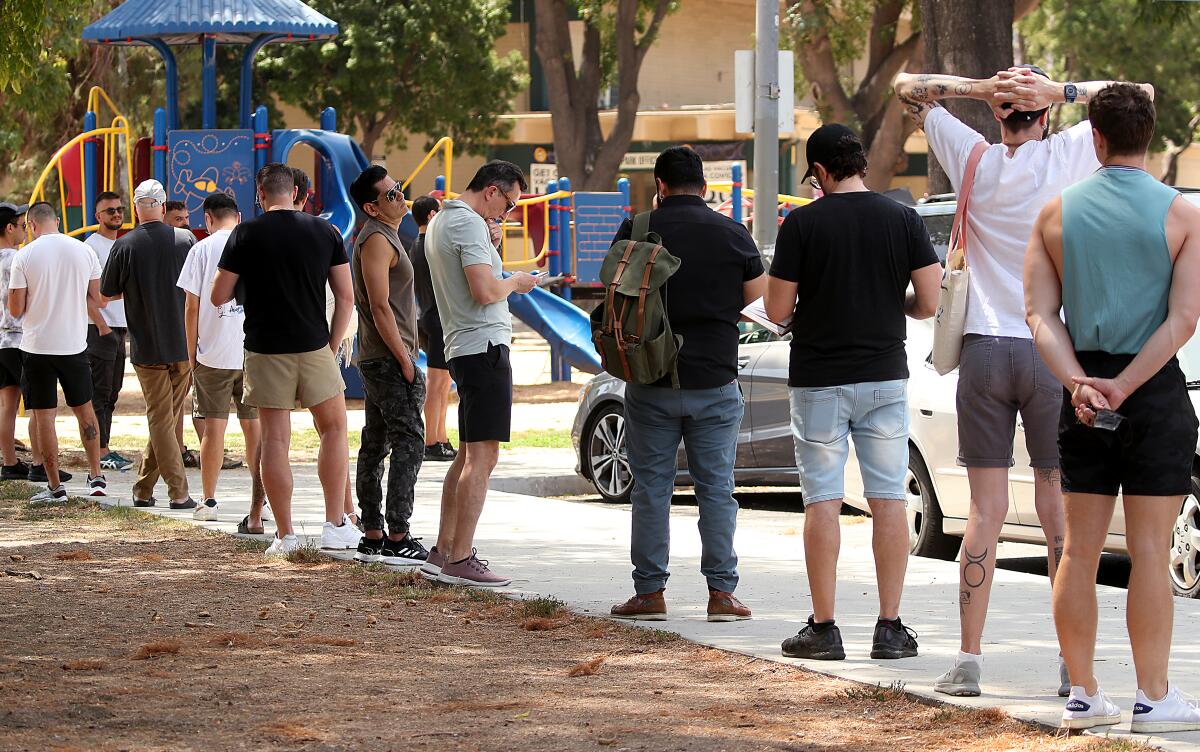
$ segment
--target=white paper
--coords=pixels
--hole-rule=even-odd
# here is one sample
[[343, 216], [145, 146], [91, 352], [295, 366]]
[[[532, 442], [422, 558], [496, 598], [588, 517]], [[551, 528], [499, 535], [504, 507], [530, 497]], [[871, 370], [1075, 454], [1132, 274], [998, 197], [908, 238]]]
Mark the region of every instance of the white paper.
[[759, 298], [745, 307], [741, 312], [743, 316], [762, 326], [766, 329], [777, 335], [782, 336], [790, 325], [792, 321], [792, 315], [782, 322], [774, 322], [768, 316], [766, 311], [764, 298]]

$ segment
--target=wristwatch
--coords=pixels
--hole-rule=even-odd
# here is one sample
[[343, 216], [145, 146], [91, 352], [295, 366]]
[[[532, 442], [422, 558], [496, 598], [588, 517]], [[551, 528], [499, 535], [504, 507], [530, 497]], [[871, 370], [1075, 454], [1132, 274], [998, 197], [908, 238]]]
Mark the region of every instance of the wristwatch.
[[1067, 104], [1071, 104], [1075, 102], [1078, 96], [1078, 89], [1076, 85], [1068, 82], [1064, 86], [1064, 99]]

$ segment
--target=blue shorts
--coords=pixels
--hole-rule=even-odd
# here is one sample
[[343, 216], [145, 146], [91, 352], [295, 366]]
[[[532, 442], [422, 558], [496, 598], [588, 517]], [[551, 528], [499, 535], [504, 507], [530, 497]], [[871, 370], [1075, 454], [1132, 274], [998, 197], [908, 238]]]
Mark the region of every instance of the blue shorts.
[[864, 494], [868, 499], [906, 500], [905, 482], [908, 465], [909, 419], [907, 405], [907, 379], [816, 388], [802, 387], [790, 389], [791, 414], [797, 466], [805, 505], [844, 498], [845, 467], [849, 452], [849, 439], [853, 437], [856, 454], [862, 475]]

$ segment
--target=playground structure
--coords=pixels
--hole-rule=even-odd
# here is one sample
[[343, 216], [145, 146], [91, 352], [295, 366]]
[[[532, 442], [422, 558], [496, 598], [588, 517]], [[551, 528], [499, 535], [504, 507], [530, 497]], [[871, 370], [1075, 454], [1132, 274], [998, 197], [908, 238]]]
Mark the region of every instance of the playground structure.
[[[258, 0], [196, 0], [164, 7], [156, 0], [128, 0], [83, 31], [84, 40], [98, 45], [148, 45], [162, 56], [165, 67], [165, 106], [155, 110], [152, 136], [135, 139], [128, 122], [100, 87], [91, 90], [81, 132], [56, 151], [33, 188], [30, 202], [48, 200], [58, 204], [65, 234], [83, 237], [99, 228], [93, 221], [96, 196], [111, 189], [131, 198], [135, 184], [152, 176], [164, 185], [169, 200], [183, 201], [194, 229], [203, 230], [202, 201], [214, 190], [232, 195], [245, 215], [262, 213], [255, 200], [254, 173], [270, 161], [287, 163], [295, 148], [304, 144], [314, 152], [314, 191], [308, 208], [337, 227], [349, 251], [357, 229], [365, 218], [347, 194], [349, 185], [370, 162], [353, 137], [337, 131], [337, 113], [331, 106], [322, 110], [317, 129], [269, 129], [267, 107], [251, 108], [254, 58], [267, 43], [308, 43], [336, 37], [339, 25], [298, 0], [271, 0], [268, 14]], [[551, 290], [536, 288], [528, 295], [510, 297], [511, 312], [546, 339], [551, 349], [552, 379], [570, 381], [572, 368], [595, 374], [602, 368], [592, 343], [588, 314], [570, 302], [574, 291], [599, 288], [599, 270], [620, 222], [632, 215], [628, 180], [619, 180], [616, 192], [572, 192], [568, 178], [552, 181], [543, 195], [524, 196], [506, 222], [500, 248], [506, 270], [529, 270], [538, 267], [562, 282]], [[216, 44], [244, 44], [240, 78], [239, 129], [217, 129]], [[180, 120], [177, 65], [172, 47], [188, 43], [202, 46], [202, 112], [200, 129], [185, 128]], [[452, 198], [453, 140], [441, 138], [402, 182], [406, 194], [438, 155], [444, 171], [433, 180], [433, 194]], [[742, 222], [744, 205], [753, 192], [742, 188], [740, 166], [736, 166], [732, 181], [712, 187], [732, 190], [728, 215]], [[415, 223], [409, 214], [400, 228], [401, 235], [416, 236]], [[809, 201], [801, 197], [783, 196], [780, 210]], [[357, 374], [346, 369], [352, 393], [358, 384]], [[135, 218], [131, 211], [124, 229], [133, 228]]]

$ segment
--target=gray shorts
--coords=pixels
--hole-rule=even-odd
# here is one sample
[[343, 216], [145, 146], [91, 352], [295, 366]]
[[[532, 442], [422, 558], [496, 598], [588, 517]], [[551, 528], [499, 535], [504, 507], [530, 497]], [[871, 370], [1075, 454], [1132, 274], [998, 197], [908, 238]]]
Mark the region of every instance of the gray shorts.
[[1008, 468], [1014, 466], [1013, 449], [1017, 417], [1021, 418], [1026, 444], [1033, 468], [1059, 468], [1058, 425], [1064, 389], [1037, 352], [1031, 339], [967, 334], [964, 339], [960, 364], [956, 405], [959, 441], [958, 463], [966, 467], [989, 468]]

